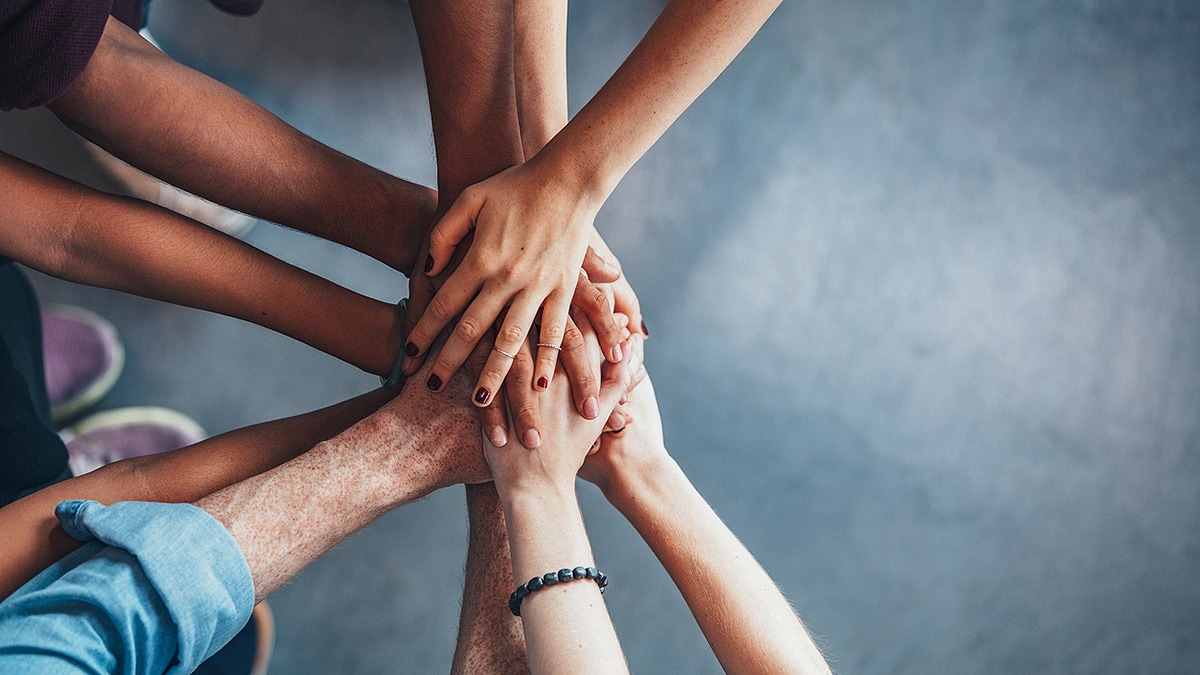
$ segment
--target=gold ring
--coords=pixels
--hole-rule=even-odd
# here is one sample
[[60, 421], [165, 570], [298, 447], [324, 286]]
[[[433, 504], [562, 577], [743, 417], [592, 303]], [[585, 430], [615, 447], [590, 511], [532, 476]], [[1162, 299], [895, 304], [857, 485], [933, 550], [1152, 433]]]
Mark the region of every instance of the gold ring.
[[493, 350], [511, 359], [515, 359], [516, 354], [511, 354], [502, 350], [497, 347], [493, 347]]
[[542, 347], [550, 348], [556, 350], [561, 351], [561, 346], [552, 344], [539, 342], [537, 345], [539, 348]]

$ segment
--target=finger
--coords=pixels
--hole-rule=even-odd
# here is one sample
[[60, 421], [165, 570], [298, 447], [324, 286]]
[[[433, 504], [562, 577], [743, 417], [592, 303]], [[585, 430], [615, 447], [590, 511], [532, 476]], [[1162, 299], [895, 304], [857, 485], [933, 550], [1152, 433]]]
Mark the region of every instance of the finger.
[[607, 260], [590, 245], [586, 251], [581, 268], [594, 283], [609, 283], [617, 281], [621, 276], [621, 270]]
[[526, 340], [529, 329], [545, 296], [523, 292], [514, 299], [495, 338], [495, 343], [483, 371], [478, 379], [472, 399], [476, 405], [486, 405], [491, 399], [499, 388]]
[[538, 335], [536, 364], [531, 382], [538, 390], [546, 390], [552, 380], [558, 359], [566, 329], [566, 323], [569, 322], [570, 298], [563, 293], [556, 291], [547, 298], [543, 306], [541, 326]]
[[[490, 329], [494, 317], [504, 310], [502, 298], [480, 294], [456, 323], [440, 350], [427, 381], [427, 386], [434, 391], [439, 391], [444, 383], [449, 381], [456, 371], [466, 360], [477, 344]], [[478, 405], [487, 405], [498, 386], [498, 382], [486, 398], [477, 401]]]
[[569, 381], [576, 409], [585, 419], [592, 420], [599, 415], [598, 397], [599, 391], [599, 362], [595, 362], [590, 358], [584, 337], [576, 323], [572, 321], [566, 325], [560, 358]]
[[626, 347], [623, 360], [617, 364], [605, 364], [603, 371], [603, 377], [598, 398], [601, 413], [606, 414], [610, 412], [617, 406], [619, 401], [632, 387], [637, 374], [643, 363], [642, 335], [635, 334], [625, 345]]
[[425, 312], [436, 291], [433, 280], [425, 275], [414, 275], [410, 277], [408, 286], [409, 296], [408, 306], [404, 319], [403, 331], [405, 336], [405, 344], [403, 348], [403, 355], [402, 372], [410, 375], [421, 367], [424, 359], [415, 343], [411, 342], [411, 335], [417, 323]]
[[621, 361], [619, 330], [613, 317], [612, 309], [603, 290], [586, 279], [584, 275], [580, 275], [571, 304], [586, 315], [595, 331], [603, 353], [613, 364]]
[[[477, 408], [481, 426], [493, 446], [502, 447], [508, 443], [508, 415], [504, 396], [495, 396], [489, 405]], [[479, 341], [464, 365], [471, 378], [477, 378], [482, 371], [491, 350], [492, 340], [490, 334]]]
[[613, 307], [615, 312], [622, 313], [628, 316], [633, 330], [640, 330], [644, 337], [650, 337], [640, 307], [640, 302], [627, 279], [623, 277], [612, 285], [614, 296]]
[[534, 369], [534, 360], [532, 350], [526, 342], [517, 354], [507, 375], [503, 389], [506, 395], [495, 398], [506, 398], [518, 438], [522, 445], [530, 449], [538, 448], [541, 442], [539, 400], [536, 392], [531, 385]]
[[626, 423], [625, 417], [622, 412], [615, 408], [610, 415], [605, 425], [605, 430], [608, 431], [625, 428]]
[[[403, 369], [406, 375], [412, 375], [418, 368], [418, 357], [423, 357], [445, 327], [469, 305], [474, 306], [472, 302], [476, 297], [480, 289], [479, 275], [473, 273], [473, 268], [465, 265], [455, 271], [441, 288], [429, 301], [416, 324], [409, 333], [408, 341], [405, 347], [405, 363]], [[456, 366], [462, 362], [469, 351], [468, 347], [463, 353]], [[481, 325], [485, 326], [490, 325], [491, 317], [487, 317]], [[493, 305], [498, 301], [491, 299]], [[504, 302], [499, 300], [501, 308]], [[443, 378], [448, 373], [442, 372]]]
[[469, 188], [461, 193], [430, 233], [429, 244], [429, 256], [424, 265], [426, 275], [435, 276], [441, 272], [453, 255], [455, 249], [472, 229], [482, 203]]

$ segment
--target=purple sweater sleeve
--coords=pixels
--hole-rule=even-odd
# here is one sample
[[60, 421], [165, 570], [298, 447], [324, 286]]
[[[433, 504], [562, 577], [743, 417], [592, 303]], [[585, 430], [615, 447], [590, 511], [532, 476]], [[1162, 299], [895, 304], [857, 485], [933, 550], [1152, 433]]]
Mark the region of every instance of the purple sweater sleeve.
[[0, 110], [25, 109], [48, 104], [64, 94], [86, 66], [100, 39], [111, 7], [111, 0], [0, 0]]

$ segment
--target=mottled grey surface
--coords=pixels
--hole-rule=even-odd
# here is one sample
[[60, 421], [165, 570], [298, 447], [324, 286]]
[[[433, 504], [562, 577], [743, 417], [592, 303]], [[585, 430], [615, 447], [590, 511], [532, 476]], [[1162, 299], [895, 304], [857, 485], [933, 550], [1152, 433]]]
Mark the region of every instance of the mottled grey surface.
[[[1199, 672], [1200, 651], [1200, 10], [1194, 2], [880, 2], [826, 0], [785, 3], [750, 47], [627, 176], [598, 218], [640, 294], [653, 335], [647, 358], [663, 403], [669, 444], [698, 486], [783, 587], [843, 672]], [[159, 0], [151, 25], [170, 53], [246, 92], [306, 132], [398, 175], [429, 182], [434, 168], [421, 72], [408, 10], [379, 0], [273, 2], [254, 20], [224, 18], [200, 1]], [[461, 491], [449, 491], [391, 514], [317, 563], [272, 598], [280, 629], [273, 672], [439, 672], [451, 661], [465, 539]], [[159, 403], [182, 409], [214, 432], [315, 407], [367, 389], [373, 379], [285, 338], [231, 320], [39, 278], [43, 298], [95, 307], [115, 321], [129, 344], [130, 368], [105, 405]], [[584, 506], [599, 561], [613, 580], [607, 600], [635, 672], [718, 672], [718, 666], [669, 580], [630, 528], [587, 487]], [[572, 5], [569, 68], [574, 108], [599, 87], [652, 21], [661, 3], [622, 1]], [[392, 300], [404, 291], [403, 279], [353, 252], [261, 224], [248, 241], [367, 293]], [[101, 186], [107, 185], [49, 115], [0, 116], [0, 146]]]

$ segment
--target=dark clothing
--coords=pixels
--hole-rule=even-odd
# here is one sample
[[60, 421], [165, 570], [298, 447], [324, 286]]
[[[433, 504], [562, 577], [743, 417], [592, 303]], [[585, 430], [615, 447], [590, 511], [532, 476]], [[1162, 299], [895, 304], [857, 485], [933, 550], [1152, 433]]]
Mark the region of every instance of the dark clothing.
[[69, 477], [66, 447], [54, 430], [44, 378], [40, 310], [32, 288], [18, 268], [6, 258], [0, 256], [0, 507], [27, 493]]
[[48, 104], [63, 95], [86, 66], [100, 39], [111, 7], [111, 0], [0, 0], [0, 110], [25, 109]]
[[[98, 44], [110, 14], [136, 31], [144, 26], [148, 0], [0, 0], [0, 110], [25, 109], [46, 105], [61, 97], [85, 68]], [[252, 15], [261, 8], [263, 0], [211, 0], [217, 7], [231, 14]]]

